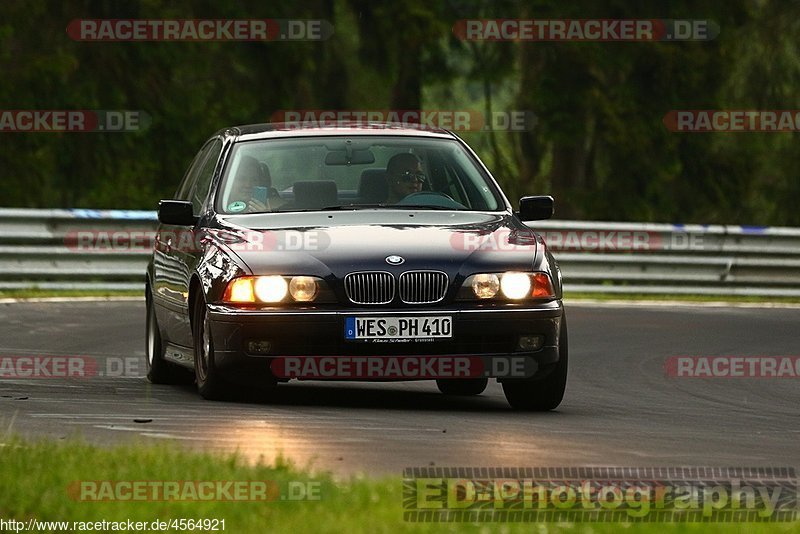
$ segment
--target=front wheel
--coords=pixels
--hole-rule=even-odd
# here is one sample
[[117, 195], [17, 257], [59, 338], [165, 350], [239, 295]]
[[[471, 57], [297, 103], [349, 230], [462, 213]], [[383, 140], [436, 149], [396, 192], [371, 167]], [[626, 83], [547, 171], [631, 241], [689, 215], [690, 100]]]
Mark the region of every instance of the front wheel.
[[566, 385], [568, 366], [568, 340], [566, 316], [562, 316], [559, 340], [559, 359], [554, 368], [547, 375], [540, 379], [510, 380], [503, 382], [503, 389], [508, 402], [514, 409], [532, 411], [546, 411], [554, 409], [559, 406], [563, 398]]
[[211, 400], [221, 400], [227, 397], [229, 393], [229, 387], [221, 375], [215, 364], [213, 339], [211, 334], [208, 308], [202, 295], [198, 295], [193, 312], [193, 332], [195, 379], [198, 391], [203, 398]]
[[456, 396], [472, 396], [481, 394], [486, 389], [488, 382], [488, 378], [478, 378], [474, 379], [436, 379], [438, 389], [444, 394]]

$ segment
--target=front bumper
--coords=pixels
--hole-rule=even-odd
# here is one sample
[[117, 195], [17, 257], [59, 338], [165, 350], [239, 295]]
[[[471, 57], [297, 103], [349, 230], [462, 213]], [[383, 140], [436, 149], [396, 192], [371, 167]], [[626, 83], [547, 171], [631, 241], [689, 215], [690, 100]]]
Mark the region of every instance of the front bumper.
[[[244, 309], [222, 305], [209, 305], [209, 317], [217, 367], [221, 370], [236, 369], [249, 371], [267, 369], [274, 358], [290, 357], [399, 356], [479, 356], [485, 360], [493, 358], [522, 357], [532, 362], [535, 369], [559, 361], [558, 342], [563, 306], [559, 300], [530, 306], [454, 307], [403, 309], [277, 309]], [[399, 317], [413, 315], [447, 315], [453, 318], [453, 337], [443, 340], [420, 342], [388, 343], [358, 342], [346, 340], [344, 336], [346, 317], [359, 316]], [[543, 337], [541, 348], [535, 351], [521, 351], [517, 346], [519, 336], [536, 335]], [[265, 355], [247, 352], [251, 341], [267, 341], [270, 349]]]

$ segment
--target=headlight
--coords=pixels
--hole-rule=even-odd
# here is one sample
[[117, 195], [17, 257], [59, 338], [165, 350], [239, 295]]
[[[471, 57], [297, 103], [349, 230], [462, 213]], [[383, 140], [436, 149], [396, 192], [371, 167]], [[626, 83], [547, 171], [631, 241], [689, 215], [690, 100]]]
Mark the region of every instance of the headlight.
[[317, 293], [318, 289], [317, 283], [315, 278], [307, 276], [298, 276], [292, 278], [289, 284], [289, 292], [294, 300], [300, 302], [308, 302], [313, 300]]
[[491, 299], [503, 299], [517, 301], [525, 299], [535, 299], [554, 298], [555, 294], [550, 276], [544, 272], [520, 272], [510, 271], [503, 273], [478, 273], [467, 277], [459, 293], [458, 300]]
[[[267, 276], [246, 276], [235, 278], [229, 282], [224, 292], [223, 302], [239, 304], [277, 303], [286, 301], [307, 302], [319, 300], [321, 279], [309, 276], [290, 276], [271, 275]], [[326, 294], [322, 300], [327, 302], [331, 300], [331, 295]], [[287, 300], [288, 294], [291, 298]]]
[[253, 282], [252, 277], [244, 277], [232, 280], [228, 285], [225, 292], [224, 299], [227, 302], [242, 303], [255, 302], [255, 296], [253, 288]]
[[280, 276], [265, 276], [263, 277], [258, 277], [255, 282], [255, 294], [261, 301], [271, 303], [280, 302], [286, 296], [288, 288], [286, 280]]
[[500, 282], [498, 276], [494, 274], [478, 274], [473, 276], [471, 286], [474, 293], [478, 298], [483, 299], [493, 298], [498, 292], [500, 288]]
[[507, 272], [502, 275], [500, 283], [503, 294], [509, 299], [518, 300], [530, 296], [531, 288], [531, 281], [529, 275], [521, 272]]

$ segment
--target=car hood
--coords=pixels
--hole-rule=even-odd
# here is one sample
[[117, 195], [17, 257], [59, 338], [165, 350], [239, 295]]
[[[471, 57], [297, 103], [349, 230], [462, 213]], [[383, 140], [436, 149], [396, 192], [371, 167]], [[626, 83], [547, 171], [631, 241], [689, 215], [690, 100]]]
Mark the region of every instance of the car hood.
[[[360, 210], [344, 212], [310, 212], [219, 217], [216, 227], [228, 235], [227, 246], [254, 274], [301, 274], [324, 277], [333, 276], [342, 277], [349, 272], [371, 270], [398, 272], [420, 269], [432, 269], [446, 271], [451, 277], [479, 272], [531, 269], [537, 249], [536, 233], [508, 213], [457, 212], [443, 211]], [[401, 264], [393, 265], [386, 260], [392, 255], [403, 259]]]

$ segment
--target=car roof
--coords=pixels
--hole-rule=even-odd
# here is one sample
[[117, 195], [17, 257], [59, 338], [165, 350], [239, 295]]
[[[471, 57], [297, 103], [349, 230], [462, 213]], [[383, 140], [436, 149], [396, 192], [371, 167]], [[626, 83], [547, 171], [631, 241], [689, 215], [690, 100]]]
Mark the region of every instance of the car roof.
[[302, 120], [295, 123], [272, 123], [252, 124], [232, 127], [221, 130], [218, 135], [234, 136], [243, 141], [275, 138], [317, 136], [379, 135], [456, 139], [455, 135], [447, 130], [415, 124], [382, 122], [359, 122], [337, 121], [331, 124], [325, 123], [321, 125], [318, 123], [304, 124]]

